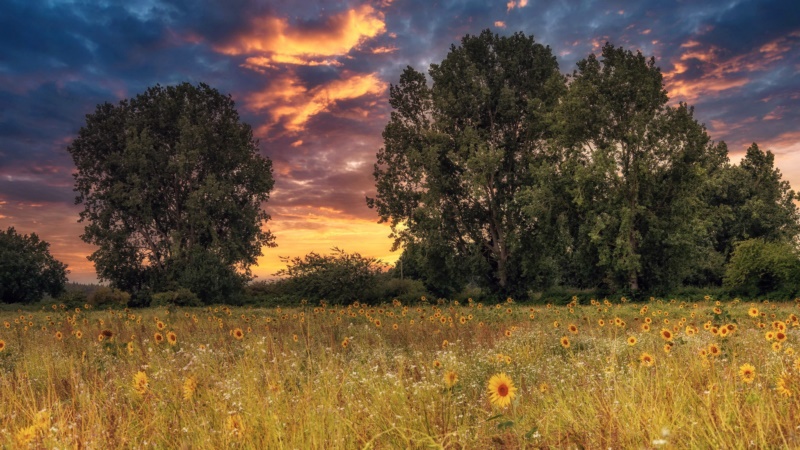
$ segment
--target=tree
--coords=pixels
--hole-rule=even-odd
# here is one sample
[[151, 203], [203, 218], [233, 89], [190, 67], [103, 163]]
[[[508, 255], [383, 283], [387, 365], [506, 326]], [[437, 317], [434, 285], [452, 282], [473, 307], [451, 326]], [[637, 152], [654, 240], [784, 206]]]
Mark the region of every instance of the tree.
[[800, 290], [800, 252], [795, 244], [785, 241], [770, 241], [760, 238], [756, 238], [736, 242], [735, 246], [725, 272], [724, 285], [734, 293], [746, 295], [752, 297], [770, 294], [783, 299], [793, 298]]
[[45, 293], [55, 298], [64, 291], [67, 278], [67, 266], [53, 258], [49, 252], [49, 243], [43, 241], [34, 233], [27, 235], [19, 235], [14, 228], [10, 227], [4, 232], [0, 230], [0, 301], [7, 303], [30, 303], [40, 300]]
[[86, 123], [68, 149], [76, 165], [76, 203], [85, 205], [79, 220], [88, 223], [81, 239], [99, 247], [89, 258], [94, 263], [100, 279], [110, 281], [114, 287], [131, 292], [173, 290], [183, 287], [190, 289], [206, 302], [219, 301], [241, 289], [264, 246], [274, 246], [274, 236], [262, 227], [270, 218], [261, 208], [273, 186], [271, 160], [261, 156], [250, 126], [240, 121], [233, 100], [204, 84], [162, 87], [158, 85], [135, 97], [115, 105], [104, 103], [86, 117]]
[[322, 255], [312, 252], [302, 258], [298, 257], [292, 258], [284, 257], [280, 258], [288, 267], [279, 271], [274, 275], [286, 277], [289, 291], [300, 298], [310, 300], [325, 300], [335, 304], [346, 304], [357, 300], [364, 301], [386, 300], [373, 298], [373, 292], [377, 285], [378, 277], [385, 271], [386, 266], [377, 259], [362, 256], [358, 253], [348, 253], [341, 249], [334, 247], [331, 255]]
[[523, 187], [531, 183], [530, 165], [536, 164], [549, 133], [547, 118], [565, 87], [552, 51], [520, 32], [505, 38], [486, 30], [478, 36], [465, 36], [459, 47], [453, 46], [442, 63], [429, 66], [433, 86], [428, 87], [425, 75], [408, 66], [402, 74], [399, 83], [390, 87], [391, 118], [383, 133], [384, 147], [379, 150], [374, 172], [378, 196], [367, 199], [368, 206], [376, 209], [382, 222], [390, 222], [397, 247], [421, 241], [428, 248], [449, 248], [457, 260], [481, 259], [485, 271], [480, 282], [494, 291], [524, 296], [524, 285], [517, 261], [524, 257], [524, 240], [529, 231], [516, 198]]
[[582, 242], [587, 236], [596, 253], [596, 265], [604, 268], [603, 281], [615, 288], [624, 287], [633, 293], [641, 289], [667, 289], [679, 285], [695, 271], [694, 261], [701, 260], [710, 247], [708, 207], [701, 202], [709, 185], [705, 181], [727, 161], [726, 147], [711, 142], [703, 126], [694, 119], [692, 108], [682, 103], [675, 107], [669, 106], [660, 71], [654, 59], [607, 44], [602, 48], [602, 60], [593, 55], [579, 62], [569, 87], [569, 92], [555, 114], [559, 137], [567, 152], [565, 159], [578, 162], [574, 169], [575, 184], [570, 190], [577, 205], [576, 222], [588, 224], [575, 239]]

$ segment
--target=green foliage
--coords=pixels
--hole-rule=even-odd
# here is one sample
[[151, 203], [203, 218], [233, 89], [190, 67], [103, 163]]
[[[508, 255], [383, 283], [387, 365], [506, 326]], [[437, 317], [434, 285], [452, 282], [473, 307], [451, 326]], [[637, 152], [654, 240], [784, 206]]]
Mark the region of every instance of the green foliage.
[[0, 301], [4, 303], [31, 303], [41, 300], [45, 294], [56, 297], [64, 291], [67, 272], [66, 265], [54, 259], [49, 252], [49, 243], [43, 241], [34, 233], [27, 235], [19, 235], [14, 228], [10, 227], [5, 231], [0, 231]]
[[458, 47], [453, 46], [443, 62], [429, 66], [432, 85], [428, 87], [425, 75], [408, 66], [401, 76], [399, 84], [390, 87], [390, 104], [394, 110], [383, 134], [384, 148], [379, 150], [374, 173], [378, 195], [367, 200], [368, 205], [378, 211], [382, 222], [390, 222], [397, 246], [418, 243], [427, 248], [447, 248], [451, 258], [458, 260], [480, 259], [478, 281], [493, 291], [524, 294], [524, 273], [517, 272], [526, 236], [534, 232], [523, 218], [516, 196], [522, 187], [532, 183], [530, 165], [541, 163], [545, 155], [545, 140], [550, 137], [547, 118], [565, 87], [555, 57], [550, 50], [520, 32], [504, 38], [487, 30], [476, 36], [465, 36]]
[[800, 294], [800, 253], [794, 243], [783, 241], [768, 241], [760, 238], [741, 241], [736, 244], [730, 261], [726, 267], [724, 282], [725, 286], [733, 292], [749, 297], [766, 296], [776, 299], [788, 299]]
[[387, 266], [374, 258], [363, 257], [358, 253], [348, 253], [338, 248], [333, 248], [331, 255], [322, 255], [312, 252], [304, 257], [280, 258], [287, 266], [274, 275], [286, 277], [285, 283], [280, 286], [293, 297], [314, 302], [324, 300], [332, 304], [346, 304], [357, 300], [364, 302], [377, 302], [385, 300], [376, 296], [376, 286]]
[[102, 286], [90, 294], [87, 299], [88, 304], [96, 308], [115, 307], [115, 308], [126, 307], [131, 298], [130, 294], [114, 288]]
[[196, 294], [186, 288], [182, 288], [175, 291], [171, 291], [161, 292], [153, 295], [150, 306], [157, 307], [167, 307], [176, 306], [183, 307], [202, 306], [202, 303]]
[[240, 121], [232, 99], [202, 83], [197, 86], [184, 83], [177, 86], [149, 88], [146, 92], [116, 105], [104, 103], [87, 116], [85, 125], [68, 148], [76, 165], [76, 202], [84, 206], [80, 220], [87, 223], [82, 240], [99, 247], [91, 256], [100, 279], [128, 292], [173, 290], [182, 287], [190, 289], [206, 302], [221, 302], [231, 293], [240, 291], [263, 247], [274, 245], [274, 237], [262, 227], [269, 217], [261, 208], [273, 186], [271, 161], [261, 156], [250, 126]]

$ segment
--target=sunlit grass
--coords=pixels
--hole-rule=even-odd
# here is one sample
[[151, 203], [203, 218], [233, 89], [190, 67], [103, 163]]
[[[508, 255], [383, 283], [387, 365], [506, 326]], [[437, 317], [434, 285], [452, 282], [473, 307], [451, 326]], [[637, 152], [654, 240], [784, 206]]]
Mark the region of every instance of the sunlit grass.
[[770, 448], [800, 446], [800, 355], [795, 355], [799, 326], [796, 303], [743, 302], [721, 303], [701, 298], [694, 302], [652, 300], [646, 303], [595, 301], [590, 305], [483, 305], [472, 302], [445, 301], [407, 305], [306, 306], [299, 308], [225, 308], [118, 310], [52, 309], [2, 314], [0, 325], [0, 445], [9, 448], [447, 448], [610, 448]]

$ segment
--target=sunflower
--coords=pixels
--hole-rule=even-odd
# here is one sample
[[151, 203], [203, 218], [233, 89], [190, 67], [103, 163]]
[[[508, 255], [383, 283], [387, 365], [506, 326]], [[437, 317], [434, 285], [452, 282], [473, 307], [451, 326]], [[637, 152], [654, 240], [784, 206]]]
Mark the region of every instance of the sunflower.
[[349, 338], [345, 337], [342, 342], [341, 344], [342, 348], [347, 348], [349, 344]]
[[561, 346], [564, 348], [569, 348], [570, 346], [570, 342], [568, 337], [566, 336], [565, 336], [560, 339]]
[[433, 363], [434, 368], [438, 369], [441, 368], [442, 365], [440, 361], [439, 360], [435, 360]]
[[149, 384], [148, 378], [145, 372], [139, 371], [134, 375], [133, 384], [133, 388], [138, 394], [143, 395], [147, 393]]
[[662, 329], [660, 333], [661, 337], [665, 340], [668, 341], [672, 341], [673, 337], [673, 332], [667, 329]]
[[62, 340], [63, 336], [62, 332], [61, 331], [57, 331], [55, 335], [55, 338], [60, 341]]
[[578, 328], [576, 325], [572, 324], [570, 324], [568, 328], [571, 333], [576, 334], [578, 333]]
[[128, 353], [131, 355], [135, 354], [134, 353], [135, 347], [134, 349], [134, 344], [131, 340], [130, 342], [128, 342], [126, 346], [127, 348]]
[[29, 444], [35, 439], [37, 434], [37, 430], [36, 426], [31, 426], [24, 428], [20, 429], [15, 435], [15, 439], [18, 445], [23, 448], [28, 448]]
[[507, 407], [511, 402], [515, 394], [516, 390], [511, 379], [504, 373], [500, 373], [492, 376], [488, 383], [487, 390], [489, 394], [491, 403], [496, 406], [501, 407]]
[[769, 331], [765, 333], [765, 339], [768, 341], [772, 341], [775, 337], [775, 333], [771, 331]]
[[637, 342], [637, 338], [634, 336], [629, 336], [627, 339], [627, 341], [628, 345], [632, 346], [636, 344]]
[[158, 330], [165, 330], [163, 329], [167, 326], [164, 323], [159, 320], [156, 324]]
[[785, 333], [781, 331], [779, 331], [775, 333], [775, 338], [778, 342], [782, 342], [786, 340], [787, 337]]
[[75, 333], [75, 337], [78, 339], [81, 339], [83, 335], [82, 331], [81, 330], [77, 330]]
[[154, 335], [154, 340], [156, 344], [160, 344], [163, 342], [164, 338], [162, 334], [158, 332], [155, 332]]
[[663, 349], [665, 353], [670, 353], [673, 345], [671, 342], [667, 342], [666, 344], [665, 342]]
[[753, 382], [755, 378], [755, 367], [748, 363], [747, 363], [740, 366], [739, 371], [739, 375], [743, 382], [749, 384]]
[[171, 331], [167, 333], [167, 340], [170, 345], [176, 345], [177, 341], [177, 336], [175, 332]]
[[786, 372], [782, 372], [776, 379], [776, 389], [778, 393], [786, 397], [790, 397], [793, 395], [793, 391], [790, 388], [791, 378], [790, 374]]
[[649, 332], [650, 330], [650, 325], [647, 323], [643, 323], [641, 326], [641, 331], [644, 332]]
[[458, 377], [456, 372], [452, 371], [447, 371], [444, 375], [444, 380], [447, 387], [450, 388], [456, 384], [458, 380]]
[[778, 352], [782, 349], [782, 345], [781, 342], [777, 342], [777, 341], [772, 343], [771, 347], [774, 352]]
[[190, 376], [185, 378], [182, 388], [183, 396], [183, 400], [191, 400], [196, 390], [197, 386], [197, 381], [192, 377]]
[[233, 337], [237, 340], [242, 340], [244, 337], [244, 333], [241, 328], [235, 328], [232, 332]]
[[442, 345], [441, 343], [442, 349], [446, 349], [448, 347], [449, 343], [449, 341], [445, 339], [444, 341], [443, 339]]
[[0, 352], [4, 351], [6, 344], [4, 340], [0, 340]]
[[598, 325], [601, 327], [604, 327], [605, 325], [605, 321], [603, 319], [599, 319], [598, 321]]
[[641, 354], [639, 359], [640, 359], [641, 366], [646, 367], [650, 367], [654, 365], [654, 357], [648, 353], [647, 354], [646, 352]]
[[504, 332], [504, 335], [507, 337], [511, 337], [512, 333], [510, 330], [506, 329]]
[[717, 344], [713, 343], [711, 343], [708, 347], [708, 354], [712, 356], [718, 356], [721, 354], [721, 350]]

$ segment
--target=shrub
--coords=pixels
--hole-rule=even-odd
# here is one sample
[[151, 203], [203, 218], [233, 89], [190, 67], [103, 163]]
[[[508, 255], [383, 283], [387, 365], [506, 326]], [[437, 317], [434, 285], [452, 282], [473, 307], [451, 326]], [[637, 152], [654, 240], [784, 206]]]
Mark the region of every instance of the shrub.
[[202, 306], [202, 303], [198, 296], [188, 289], [184, 288], [177, 289], [179, 290], [162, 292], [153, 295], [149, 306], [160, 307], [167, 306], [165, 307], [178, 306], [183, 307]]
[[764, 296], [768, 295], [774, 299], [786, 299], [794, 297], [800, 290], [800, 255], [795, 245], [789, 242], [773, 241], [766, 241], [762, 239], [749, 239], [736, 244], [730, 260], [726, 267], [724, 282], [724, 286], [734, 293], [749, 297]]
[[97, 308], [110, 307], [123, 307], [127, 306], [129, 301], [130, 301], [131, 295], [120, 290], [107, 287], [100, 287], [87, 297], [87, 303]]

